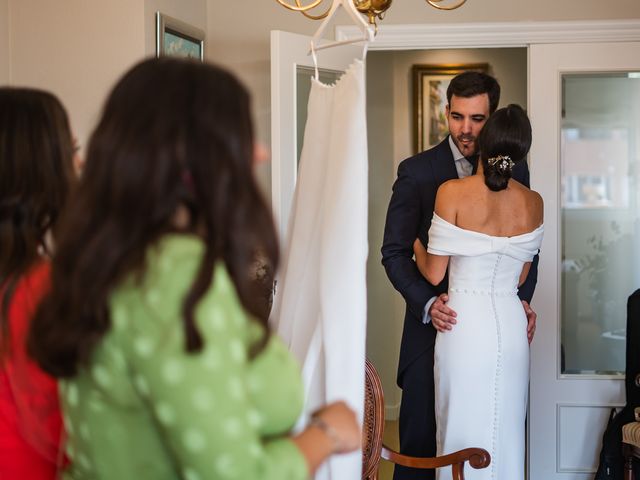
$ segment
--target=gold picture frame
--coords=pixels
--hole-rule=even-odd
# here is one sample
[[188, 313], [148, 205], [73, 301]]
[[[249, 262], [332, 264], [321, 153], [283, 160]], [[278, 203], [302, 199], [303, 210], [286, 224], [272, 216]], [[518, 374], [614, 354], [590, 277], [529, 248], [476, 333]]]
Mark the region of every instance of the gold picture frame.
[[414, 143], [414, 153], [418, 153], [434, 146], [441, 142], [446, 136], [448, 132], [445, 110], [447, 104], [446, 91], [450, 81], [455, 76], [465, 71], [477, 71], [489, 74], [489, 63], [474, 63], [472, 64], [416, 64], [412, 66], [413, 91]]

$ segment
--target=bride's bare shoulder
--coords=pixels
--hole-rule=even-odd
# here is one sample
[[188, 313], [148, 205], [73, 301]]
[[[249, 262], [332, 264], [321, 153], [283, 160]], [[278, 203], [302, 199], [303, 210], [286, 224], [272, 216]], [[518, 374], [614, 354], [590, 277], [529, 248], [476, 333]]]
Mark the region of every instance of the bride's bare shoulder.
[[524, 189], [522, 193], [524, 197], [524, 202], [530, 218], [532, 219], [534, 226], [538, 226], [543, 223], [544, 204], [543, 200], [541, 196], [537, 191], [529, 189]]
[[435, 212], [442, 218], [452, 223], [455, 223], [456, 218], [461, 195], [464, 191], [464, 181], [467, 179], [454, 179], [444, 182], [438, 189], [435, 204]]
[[439, 186], [437, 193], [439, 195], [447, 196], [450, 195], [454, 195], [462, 186], [465, 179], [452, 179], [445, 182]]

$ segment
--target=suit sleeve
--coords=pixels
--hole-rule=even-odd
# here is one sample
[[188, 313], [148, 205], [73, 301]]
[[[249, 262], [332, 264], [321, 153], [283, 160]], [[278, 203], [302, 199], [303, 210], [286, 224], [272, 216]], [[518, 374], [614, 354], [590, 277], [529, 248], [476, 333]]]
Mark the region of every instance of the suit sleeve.
[[420, 194], [416, 180], [408, 170], [406, 162], [402, 162], [398, 168], [398, 175], [393, 187], [393, 191], [387, 213], [382, 250], [382, 263], [390, 280], [395, 288], [404, 298], [410, 311], [417, 320], [421, 321], [425, 305], [429, 299], [437, 295], [435, 288], [426, 281], [419, 271], [413, 259], [413, 242], [418, 237], [423, 215], [428, 214], [422, 211], [420, 204]]
[[[537, 282], [539, 255], [536, 255], [533, 260], [527, 277], [524, 283], [519, 287], [518, 294], [519, 298], [528, 302], [531, 303]], [[522, 162], [522, 169], [514, 171], [514, 178], [527, 187], [530, 188], [530, 173], [526, 162]]]

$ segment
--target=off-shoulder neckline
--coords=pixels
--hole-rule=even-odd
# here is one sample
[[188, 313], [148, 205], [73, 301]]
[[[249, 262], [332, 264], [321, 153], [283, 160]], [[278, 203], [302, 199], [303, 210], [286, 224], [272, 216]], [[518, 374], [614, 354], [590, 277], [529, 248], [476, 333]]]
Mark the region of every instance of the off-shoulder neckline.
[[522, 237], [528, 236], [536, 233], [544, 229], [544, 223], [540, 225], [535, 229], [525, 233], [512, 236], [497, 236], [484, 233], [473, 230], [463, 228], [456, 225], [444, 219], [434, 212], [433, 217], [450, 226], [458, 230], [474, 234], [480, 236], [489, 238], [508, 239], [516, 239]]

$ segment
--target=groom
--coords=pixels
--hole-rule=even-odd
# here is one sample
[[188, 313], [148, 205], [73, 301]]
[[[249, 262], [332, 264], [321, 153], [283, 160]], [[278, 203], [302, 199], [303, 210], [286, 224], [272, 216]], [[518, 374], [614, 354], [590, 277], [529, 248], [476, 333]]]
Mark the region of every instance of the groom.
[[[446, 115], [450, 134], [439, 145], [407, 159], [400, 163], [387, 213], [382, 250], [382, 263], [391, 282], [405, 299], [406, 308], [398, 371], [397, 382], [402, 391], [399, 425], [400, 433], [400, 452], [409, 456], [431, 457], [436, 455], [436, 431], [434, 407], [434, 347], [436, 332], [455, 328], [456, 313], [447, 306], [447, 278], [439, 285], [431, 285], [422, 277], [413, 260], [413, 242], [418, 236], [426, 247], [438, 187], [447, 180], [465, 177], [475, 172], [477, 157], [476, 139], [489, 116], [499, 106], [500, 86], [492, 76], [476, 72], [464, 72], [453, 78], [447, 90]], [[527, 334], [531, 342], [535, 328], [536, 314], [529, 306], [536, 283], [538, 259], [536, 255], [526, 281], [520, 288], [518, 293], [528, 318]], [[393, 480], [434, 479], [434, 470], [419, 470], [396, 465]], [[526, 162], [521, 162], [520, 168], [514, 168], [513, 178], [529, 187], [529, 173]]]

